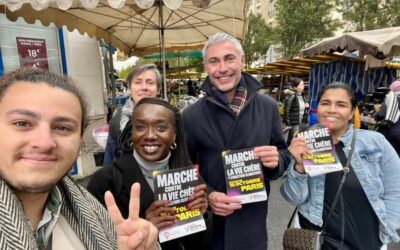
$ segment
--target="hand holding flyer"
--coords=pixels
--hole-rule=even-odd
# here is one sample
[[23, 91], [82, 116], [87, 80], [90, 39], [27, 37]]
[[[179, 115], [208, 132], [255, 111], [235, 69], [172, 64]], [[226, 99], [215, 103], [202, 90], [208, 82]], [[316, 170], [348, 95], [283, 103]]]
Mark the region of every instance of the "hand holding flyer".
[[318, 124], [298, 133], [298, 136], [304, 138], [308, 148], [311, 154], [307, 155], [302, 155], [303, 163], [306, 172], [311, 176], [315, 176], [332, 172], [337, 171], [343, 170], [343, 167], [337, 157], [335, 149], [332, 144], [332, 140], [329, 128], [326, 127], [320, 124]]
[[[191, 209], [187, 207], [189, 198], [193, 196], [196, 187], [201, 186], [199, 178], [198, 168], [194, 166], [182, 168], [167, 170], [153, 172], [154, 190], [155, 200], [167, 200], [169, 201], [168, 205], [174, 210], [173, 216], [176, 216], [177, 222], [170, 226], [159, 229], [159, 239], [161, 243], [201, 231], [206, 230], [205, 221], [199, 208]], [[166, 214], [160, 217], [173, 215], [171, 214]]]
[[247, 148], [249, 149], [235, 150], [231, 150], [222, 152], [227, 188], [227, 195], [231, 197], [241, 197], [241, 204], [263, 201], [267, 200], [267, 195], [265, 187], [261, 163], [259, 159], [253, 155], [254, 148]]

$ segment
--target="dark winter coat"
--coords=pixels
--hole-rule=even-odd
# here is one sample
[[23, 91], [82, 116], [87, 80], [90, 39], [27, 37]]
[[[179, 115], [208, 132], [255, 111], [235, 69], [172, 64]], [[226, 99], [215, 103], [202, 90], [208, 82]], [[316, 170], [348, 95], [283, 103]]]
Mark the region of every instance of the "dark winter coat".
[[[302, 123], [307, 123], [308, 121], [308, 116], [307, 109], [304, 110], [304, 113], [302, 118], [300, 119], [299, 114], [300, 116], [299, 110], [300, 112], [299, 102], [297, 97], [297, 93], [293, 93], [285, 98], [284, 109], [284, 121], [288, 126], [293, 125], [299, 125]], [[305, 103], [307, 102], [303, 94], [302, 95]]]
[[[257, 93], [261, 86], [250, 74], [242, 73], [241, 81], [246, 81], [249, 99], [237, 117], [233, 112], [214, 98], [211, 93], [212, 86], [208, 78], [201, 88], [208, 94], [185, 110], [183, 116], [188, 148], [192, 162], [199, 164], [200, 171], [205, 181], [208, 185], [208, 192], [216, 191], [226, 193], [226, 187], [221, 152], [225, 150], [234, 150], [266, 145], [275, 145], [279, 151], [279, 166], [273, 170], [263, 168], [264, 177], [267, 191], [270, 192], [269, 180], [275, 179], [281, 176], [289, 163], [289, 154], [283, 137], [281, 121], [278, 111], [277, 103], [271, 98]], [[267, 201], [241, 205], [242, 209], [236, 211], [227, 217], [213, 215], [213, 234], [208, 249], [251, 250], [257, 250], [266, 249], [267, 235], [266, 227]]]
[[[140, 183], [141, 188], [140, 195], [140, 210], [139, 215], [141, 218], [145, 218], [145, 210], [155, 201], [153, 192], [140, 169], [140, 168], [132, 153], [125, 153], [113, 161], [112, 166], [106, 166], [96, 172], [91, 178], [87, 188], [90, 193], [100, 201], [105, 206], [104, 196], [105, 192], [109, 191], [113, 194], [116, 203], [123, 217], [127, 218], [129, 214], [129, 204], [131, 187], [135, 182]], [[207, 240], [208, 231], [204, 231], [166, 242], [160, 244], [163, 250], [178, 250], [182, 249], [189, 250], [200, 250], [205, 249], [205, 245]], [[211, 220], [211, 216], [206, 213], [205, 216], [207, 228], [210, 228]]]
[[118, 139], [121, 133], [120, 130], [120, 122], [122, 113], [122, 109], [121, 107], [116, 110], [116, 111], [109, 123], [109, 133], [107, 139], [106, 146], [104, 154], [103, 164], [101, 165], [105, 166], [111, 164], [112, 160], [118, 155]]

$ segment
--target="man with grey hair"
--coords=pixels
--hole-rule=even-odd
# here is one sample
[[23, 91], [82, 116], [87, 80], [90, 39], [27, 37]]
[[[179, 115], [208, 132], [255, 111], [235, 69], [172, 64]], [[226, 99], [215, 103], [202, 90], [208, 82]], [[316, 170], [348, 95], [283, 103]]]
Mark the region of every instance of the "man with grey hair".
[[129, 150], [129, 147], [124, 147], [124, 143], [120, 141], [120, 135], [125, 128], [129, 131], [125, 131], [128, 135], [121, 139], [129, 139], [130, 137], [130, 126], [126, 126], [130, 121], [133, 109], [135, 104], [145, 97], [156, 97], [160, 90], [161, 89], [162, 79], [160, 72], [155, 64], [146, 64], [134, 68], [130, 73], [127, 78], [128, 87], [131, 93], [131, 97], [126, 102], [123, 106], [117, 109], [109, 123], [110, 124], [103, 164], [103, 166], [109, 165], [112, 161], [120, 152], [120, 151]]
[[213, 214], [213, 233], [207, 249], [227, 249], [231, 250], [240, 249], [258, 250], [267, 248], [267, 233], [266, 229], [267, 201], [242, 204], [240, 199], [227, 196], [223, 163], [221, 155], [222, 151], [254, 148], [254, 155], [258, 157], [262, 163], [262, 170], [267, 193], [271, 190], [268, 182], [281, 176], [289, 162], [290, 157], [283, 137], [281, 121], [278, 111], [277, 103], [272, 98], [256, 93], [263, 86], [249, 74], [241, 72], [244, 62], [244, 53], [240, 42], [230, 35], [223, 33], [218, 33], [210, 37], [203, 50], [203, 62], [208, 75], [202, 86], [206, 96], [187, 108], [183, 115], [189, 153], [193, 162], [199, 165], [200, 172], [208, 186], [209, 203]]

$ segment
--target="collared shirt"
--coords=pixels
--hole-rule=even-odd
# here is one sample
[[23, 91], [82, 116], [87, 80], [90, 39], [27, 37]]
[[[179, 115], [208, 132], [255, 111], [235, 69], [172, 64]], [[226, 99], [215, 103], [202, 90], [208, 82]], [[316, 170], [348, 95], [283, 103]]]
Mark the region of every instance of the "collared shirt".
[[54, 188], [50, 190], [46, 205], [45, 211], [36, 231], [36, 240], [39, 250], [50, 249], [58, 249], [62, 245], [62, 249], [81, 250], [87, 249], [79, 238], [76, 233], [69, 224], [67, 220], [61, 214], [62, 197], [60, 191], [56, 185]]
[[62, 201], [62, 197], [59, 190], [55, 185], [50, 191], [48, 196], [44, 213], [42, 219], [39, 221], [35, 236], [37, 244], [40, 249], [46, 249], [46, 247], [52, 234], [54, 228], [60, 215]]

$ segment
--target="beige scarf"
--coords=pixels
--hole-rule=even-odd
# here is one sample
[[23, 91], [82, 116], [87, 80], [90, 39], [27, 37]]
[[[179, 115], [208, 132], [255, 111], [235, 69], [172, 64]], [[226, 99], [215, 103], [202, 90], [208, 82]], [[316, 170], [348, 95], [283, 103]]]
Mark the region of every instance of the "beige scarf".
[[[116, 237], [114, 228], [103, 206], [84, 189], [75, 183], [66, 176], [58, 185], [61, 193], [63, 202], [61, 209], [61, 213], [68, 222], [71, 227], [88, 250], [111, 249], [116, 249]], [[4, 180], [0, 179], [0, 245], [2, 249], [24, 250], [29, 249], [38, 249], [34, 236], [33, 231], [25, 216], [21, 203]]]

